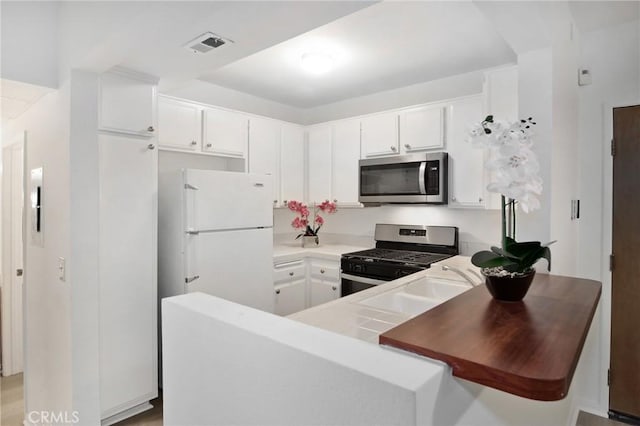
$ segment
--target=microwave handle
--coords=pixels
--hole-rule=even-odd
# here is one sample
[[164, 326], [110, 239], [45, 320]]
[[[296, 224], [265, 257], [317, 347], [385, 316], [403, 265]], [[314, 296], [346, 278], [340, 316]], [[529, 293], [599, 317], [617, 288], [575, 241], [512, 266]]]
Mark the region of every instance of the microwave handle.
[[426, 195], [426, 167], [427, 163], [424, 161], [420, 163], [418, 177], [419, 175], [419, 184], [420, 194]]

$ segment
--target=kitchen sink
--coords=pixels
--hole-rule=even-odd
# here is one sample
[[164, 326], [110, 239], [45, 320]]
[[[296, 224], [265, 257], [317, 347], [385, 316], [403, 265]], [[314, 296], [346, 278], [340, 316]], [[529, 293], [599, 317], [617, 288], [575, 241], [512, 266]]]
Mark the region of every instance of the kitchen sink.
[[440, 300], [417, 296], [401, 291], [390, 291], [364, 300], [359, 303], [360, 305], [392, 311], [406, 314], [413, 317], [434, 307], [443, 302]]
[[428, 278], [426, 277], [420, 280], [414, 281], [404, 286], [403, 291], [411, 295], [436, 299], [444, 301], [456, 296], [472, 288], [467, 284], [452, 280]]
[[426, 277], [419, 280], [413, 281], [401, 287], [370, 297], [359, 302], [360, 305], [371, 307], [404, 314], [414, 317], [440, 304], [445, 301], [470, 289], [471, 287], [458, 281], [443, 279]]

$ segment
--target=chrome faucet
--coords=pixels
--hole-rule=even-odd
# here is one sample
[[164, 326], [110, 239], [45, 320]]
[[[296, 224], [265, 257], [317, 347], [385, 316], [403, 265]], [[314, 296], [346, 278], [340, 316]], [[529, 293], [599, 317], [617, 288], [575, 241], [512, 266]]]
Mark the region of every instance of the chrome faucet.
[[[473, 288], [481, 283], [477, 282], [473, 279], [466, 273], [459, 269], [448, 265], [442, 265], [441, 267], [443, 271], [449, 271], [454, 272], [463, 277]], [[474, 271], [470, 270], [468, 271], [474, 274], [474, 275], [478, 276], [478, 274]]]

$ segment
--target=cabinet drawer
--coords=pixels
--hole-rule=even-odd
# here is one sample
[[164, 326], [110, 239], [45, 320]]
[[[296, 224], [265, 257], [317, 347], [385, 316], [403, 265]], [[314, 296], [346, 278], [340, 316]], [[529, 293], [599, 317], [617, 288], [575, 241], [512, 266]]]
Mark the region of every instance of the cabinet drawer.
[[283, 264], [279, 264], [274, 266], [274, 283], [280, 283], [300, 279], [305, 277], [305, 266], [303, 261], [299, 261], [297, 262], [290, 262]]
[[340, 280], [340, 271], [338, 266], [331, 265], [315, 264], [311, 264], [311, 275], [314, 277], [336, 282]]

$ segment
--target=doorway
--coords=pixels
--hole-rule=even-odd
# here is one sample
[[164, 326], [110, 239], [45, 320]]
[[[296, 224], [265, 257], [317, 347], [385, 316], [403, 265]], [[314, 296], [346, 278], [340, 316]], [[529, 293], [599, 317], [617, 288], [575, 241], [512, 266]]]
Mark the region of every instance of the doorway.
[[3, 281], [0, 301], [1, 305], [0, 318], [2, 375], [7, 376], [23, 372], [23, 238], [24, 174], [24, 153], [25, 139], [23, 133], [18, 140], [3, 149], [2, 166], [2, 271]]
[[640, 179], [637, 174], [640, 169], [640, 105], [613, 108], [613, 140], [612, 145], [613, 165], [612, 218], [612, 254], [611, 339], [609, 409], [612, 417], [640, 423], [640, 332], [638, 325], [640, 321], [640, 263], [637, 258], [640, 252]]

